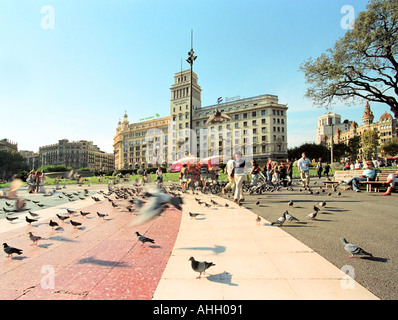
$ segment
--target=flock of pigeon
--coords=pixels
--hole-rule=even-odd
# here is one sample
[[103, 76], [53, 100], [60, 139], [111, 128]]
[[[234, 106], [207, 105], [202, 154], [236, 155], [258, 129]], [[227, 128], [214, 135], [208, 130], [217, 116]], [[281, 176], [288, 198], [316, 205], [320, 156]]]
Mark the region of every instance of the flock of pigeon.
[[[129, 205], [124, 208], [129, 212], [135, 212], [138, 216], [130, 222], [130, 226], [138, 226], [155, 218], [171, 205], [181, 211], [183, 202], [181, 194], [187, 192], [174, 185], [166, 186], [161, 189], [157, 187], [145, 190], [140, 185], [131, 187], [109, 187], [108, 193], [101, 191], [99, 192], [103, 199], [92, 195], [92, 199], [97, 202], [108, 200], [112, 205], [112, 207], [118, 207], [114, 200], [124, 199], [129, 201]], [[52, 228], [59, 228], [59, 222], [63, 224], [68, 220], [71, 225], [75, 228], [81, 227], [82, 222], [76, 221], [75, 217], [80, 215], [83, 218], [92, 213], [67, 209], [67, 213], [55, 214], [59, 221], [50, 220], [48, 225]], [[199, 273], [198, 279], [209, 268], [215, 265], [212, 262], [198, 261], [193, 256], [189, 260], [194, 271]], [[345, 238], [341, 238], [345, 250], [350, 253], [350, 257], [357, 255], [372, 255], [361, 248], [351, 243], [347, 242]], [[295, 217], [286, 210], [277, 220], [271, 223], [272, 226], [277, 226], [281, 227], [286, 221], [291, 222], [297, 222], [300, 220]], [[62, 198], [66, 197], [70, 201], [74, 201], [73, 197], [77, 196], [81, 200], [88, 198], [88, 191], [86, 188], [83, 195], [81, 192], [71, 193], [64, 192], [57, 197]], [[11, 217], [13, 212], [23, 211], [27, 209], [11, 210], [12, 204], [7, 202], [8, 209], [3, 206], [3, 212], [6, 213], [6, 218], [11, 224], [20, 217]], [[222, 205], [211, 198], [209, 203], [201, 198], [195, 198], [198, 204], [208, 208], [215, 206], [222, 206], [229, 207], [228, 203]], [[23, 250], [9, 246], [7, 243], [3, 243], [4, 251], [9, 257], [13, 254], [22, 254]], [[306, 216], [313, 221], [321, 209], [326, 206], [326, 201], [319, 202], [319, 207], [314, 206], [313, 211]], [[35, 222], [40, 218], [39, 214], [29, 210], [29, 216], [25, 215], [25, 220], [29, 225]], [[155, 243], [155, 240], [147, 237], [138, 232], [135, 232], [138, 241], [145, 245], [145, 243]], [[33, 245], [37, 245], [39, 241], [44, 239], [41, 236], [35, 235], [30, 231], [28, 235]], [[96, 212], [97, 216], [102, 220], [109, 214]], [[195, 219], [202, 213], [197, 213], [189, 212], [191, 219]], [[266, 190], [271, 192], [278, 191], [282, 188], [278, 187], [270, 188]], [[314, 193], [317, 194], [323, 193], [326, 191], [322, 187]], [[45, 206], [38, 201], [31, 201], [39, 207]], [[255, 222], [258, 224], [262, 221], [258, 214]], [[289, 201], [287, 206], [294, 207], [293, 201]], [[314, 191], [309, 189], [303, 189], [313, 195]], [[260, 201], [256, 201], [256, 205], [260, 206]], [[51, 197], [56, 192], [46, 195]], [[239, 203], [237, 205], [241, 206], [243, 204]], [[336, 194], [340, 196], [341, 192]], [[326, 195], [330, 196], [331, 192]]]

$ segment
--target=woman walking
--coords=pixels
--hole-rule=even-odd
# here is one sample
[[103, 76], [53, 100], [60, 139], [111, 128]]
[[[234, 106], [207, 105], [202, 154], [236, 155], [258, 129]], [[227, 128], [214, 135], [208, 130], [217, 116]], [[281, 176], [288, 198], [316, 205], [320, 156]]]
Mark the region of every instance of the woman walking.
[[243, 190], [243, 184], [246, 173], [247, 168], [246, 165], [245, 160], [242, 159], [242, 155], [239, 151], [235, 153], [234, 169], [234, 173], [235, 185], [236, 185], [235, 189], [234, 202], [239, 203], [239, 204], [244, 201]]

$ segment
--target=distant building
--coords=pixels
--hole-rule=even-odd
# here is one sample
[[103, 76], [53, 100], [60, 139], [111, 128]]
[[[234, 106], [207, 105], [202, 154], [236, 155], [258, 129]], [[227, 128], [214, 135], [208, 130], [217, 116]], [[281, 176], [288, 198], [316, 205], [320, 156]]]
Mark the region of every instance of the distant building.
[[31, 170], [34, 170], [40, 167], [39, 162], [39, 153], [36, 153], [32, 151], [26, 150], [21, 150], [19, 151], [26, 160]]
[[[388, 141], [397, 136], [397, 119], [396, 119], [386, 111], [383, 113], [378, 122], [374, 122], [374, 116], [372, 111], [368, 102], [367, 101], [365, 108], [362, 119], [363, 124], [360, 127], [356, 121], [351, 122], [350, 126], [348, 130], [344, 131], [337, 129], [334, 135], [334, 143], [344, 143], [348, 145], [350, 139], [356, 136], [361, 136], [364, 131], [369, 130], [373, 130], [377, 132], [379, 136], [379, 145], [383, 144], [384, 142]], [[363, 158], [361, 149], [358, 157], [359, 159]]]
[[76, 170], [80, 168], [87, 168], [92, 171], [109, 171], [114, 169], [114, 155], [100, 150], [92, 141], [80, 140], [71, 142], [66, 139], [58, 140], [58, 143], [41, 147], [39, 149], [39, 166], [54, 165], [65, 165], [71, 167]]
[[332, 139], [332, 126], [335, 133], [338, 130], [342, 132], [348, 131], [352, 122], [344, 119], [344, 122], [341, 122], [341, 115], [334, 113], [330, 112], [319, 117], [318, 116], [317, 135], [317, 144], [324, 144], [329, 147]]
[[[225, 156], [228, 160], [235, 151], [241, 151], [244, 156], [250, 156], [258, 162], [264, 164], [269, 157], [273, 160], [285, 160], [287, 156], [287, 105], [279, 103], [278, 96], [266, 94], [248, 98], [237, 96], [232, 98], [218, 99], [217, 104], [201, 107], [201, 88], [198, 83], [198, 76], [192, 72], [192, 94], [191, 91], [191, 75], [190, 70], [174, 73], [174, 82], [170, 88], [170, 116], [142, 122], [129, 123], [125, 113], [123, 122], [119, 121], [114, 139], [115, 169], [140, 167], [150, 163], [154, 165], [172, 162], [189, 154], [202, 158], [218, 155]], [[222, 121], [211, 121], [213, 116], [219, 113], [225, 116]], [[192, 95], [192, 113], [190, 107], [191, 93]]]
[[18, 147], [17, 143], [11, 141], [6, 138], [0, 140], [0, 150], [2, 150], [13, 151], [18, 152]]

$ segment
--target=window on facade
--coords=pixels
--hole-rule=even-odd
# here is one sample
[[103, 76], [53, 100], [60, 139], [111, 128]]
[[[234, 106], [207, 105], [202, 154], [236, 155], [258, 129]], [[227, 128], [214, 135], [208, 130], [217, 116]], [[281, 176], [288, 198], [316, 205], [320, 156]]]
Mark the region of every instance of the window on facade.
[[252, 113], [252, 117], [256, 117], [256, 111], [255, 111], [253, 112]]
[[266, 110], [261, 110], [261, 116], [267, 115], [266, 114]]
[[235, 115], [235, 120], [239, 120], [239, 115]]
[[243, 116], [244, 119], [248, 118], [247, 117], [247, 113], [244, 113]]
[[261, 123], [264, 124], [266, 123], [266, 119], [261, 119]]
[[246, 127], [247, 127], [247, 122], [243, 122], [243, 126]]
[[253, 126], [257, 125], [256, 124], [256, 120], [253, 120], [252, 123]]

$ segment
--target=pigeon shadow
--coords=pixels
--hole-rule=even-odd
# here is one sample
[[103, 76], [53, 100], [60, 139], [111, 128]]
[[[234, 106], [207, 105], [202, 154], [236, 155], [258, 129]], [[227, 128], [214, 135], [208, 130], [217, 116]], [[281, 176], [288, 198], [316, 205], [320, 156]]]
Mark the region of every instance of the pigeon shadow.
[[372, 261], [381, 262], [388, 262], [389, 259], [385, 258], [377, 257], [364, 256], [366, 257], [361, 257], [360, 259], [368, 260]]
[[49, 243], [47, 244], [41, 244], [37, 245], [37, 247], [44, 248], [46, 249], [52, 245], [54, 244]]
[[217, 274], [213, 275], [209, 275], [206, 279], [212, 282], [214, 282], [224, 284], [231, 286], [238, 286], [238, 284], [234, 283], [232, 283], [232, 274], [229, 273], [225, 271], [224, 272]]
[[107, 267], [130, 267], [130, 265], [120, 261], [107, 260], [97, 259], [93, 257], [89, 257], [87, 258], [83, 258], [81, 259], [76, 263], [81, 264], [92, 264]]
[[180, 250], [191, 250], [212, 251], [217, 254], [220, 253], [222, 253], [226, 251], [226, 247], [224, 246], [214, 245], [214, 247], [193, 247], [177, 248]]
[[148, 245], [149, 248], [160, 249], [163, 247], [159, 245]]
[[50, 240], [59, 241], [68, 242], [76, 242], [76, 241], [72, 239], [66, 238], [63, 236], [53, 236], [45, 239]]

